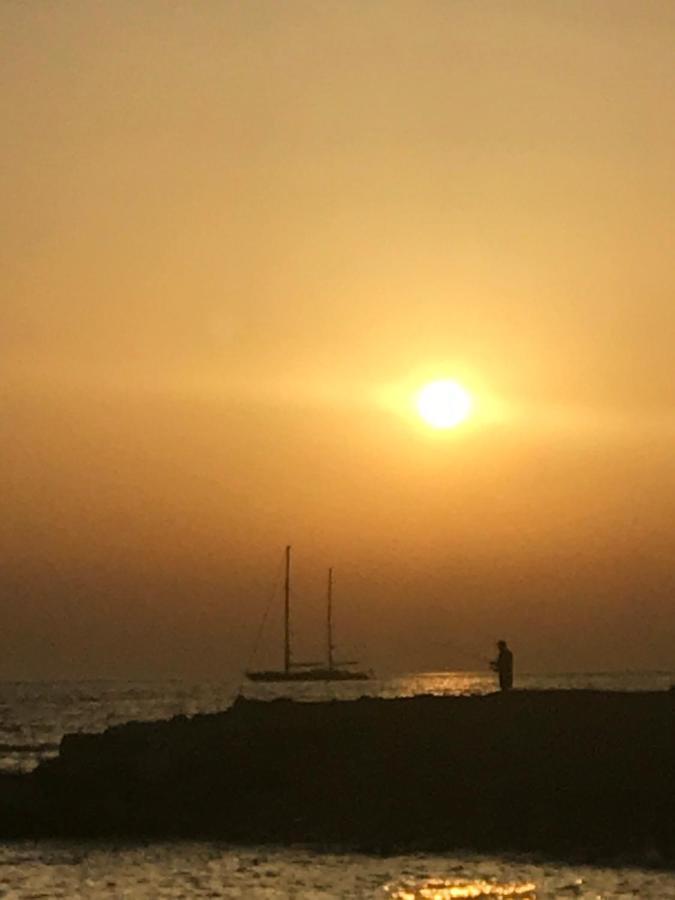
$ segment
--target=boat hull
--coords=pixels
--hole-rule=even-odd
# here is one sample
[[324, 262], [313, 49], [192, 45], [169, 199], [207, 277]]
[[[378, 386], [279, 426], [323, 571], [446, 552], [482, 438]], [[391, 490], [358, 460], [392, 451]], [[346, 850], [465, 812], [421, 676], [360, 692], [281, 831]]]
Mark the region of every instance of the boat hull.
[[372, 675], [365, 672], [325, 668], [327, 669], [312, 669], [304, 671], [260, 671], [246, 672], [246, 676], [250, 681], [275, 683], [280, 682], [315, 682], [344, 681], [364, 681], [372, 679]]

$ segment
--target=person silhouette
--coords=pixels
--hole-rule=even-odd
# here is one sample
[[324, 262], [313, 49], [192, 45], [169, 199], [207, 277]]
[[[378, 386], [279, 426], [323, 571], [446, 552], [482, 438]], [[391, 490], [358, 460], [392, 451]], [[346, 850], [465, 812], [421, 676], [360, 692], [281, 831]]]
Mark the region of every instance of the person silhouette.
[[512, 689], [513, 683], [513, 653], [508, 647], [505, 641], [501, 640], [497, 642], [498, 654], [497, 658], [490, 663], [491, 669], [498, 673], [500, 689], [503, 691]]

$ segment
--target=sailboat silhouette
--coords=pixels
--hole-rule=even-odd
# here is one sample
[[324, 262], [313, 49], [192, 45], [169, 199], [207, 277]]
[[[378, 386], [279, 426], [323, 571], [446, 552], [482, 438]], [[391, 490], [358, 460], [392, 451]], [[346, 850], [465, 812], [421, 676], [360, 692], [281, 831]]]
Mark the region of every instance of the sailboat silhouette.
[[347, 668], [358, 664], [352, 661], [337, 662], [334, 658], [333, 627], [332, 619], [333, 605], [333, 568], [328, 570], [327, 610], [326, 623], [326, 639], [327, 655], [326, 664], [296, 662], [292, 661], [290, 628], [291, 596], [290, 582], [291, 562], [291, 546], [286, 546], [285, 553], [284, 607], [284, 669], [274, 670], [246, 671], [246, 676], [249, 680], [257, 682], [299, 682], [322, 681], [363, 681], [373, 677], [373, 673]]

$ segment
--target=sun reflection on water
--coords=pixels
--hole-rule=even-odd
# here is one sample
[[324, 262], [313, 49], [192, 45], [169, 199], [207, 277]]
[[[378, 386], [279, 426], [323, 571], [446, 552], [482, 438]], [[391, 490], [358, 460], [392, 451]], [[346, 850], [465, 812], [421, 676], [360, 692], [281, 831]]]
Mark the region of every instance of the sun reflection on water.
[[500, 884], [484, 881], [461, 882], [448, 880], [432, 879], [420, 885], [390, 886], [384, 889], [390, 894], [392, 900], [464, 900], [482, 900], [482, 898], [519, 898], [519, 900], [536, 900], [536, 886], [532, 883], [504, 883]]

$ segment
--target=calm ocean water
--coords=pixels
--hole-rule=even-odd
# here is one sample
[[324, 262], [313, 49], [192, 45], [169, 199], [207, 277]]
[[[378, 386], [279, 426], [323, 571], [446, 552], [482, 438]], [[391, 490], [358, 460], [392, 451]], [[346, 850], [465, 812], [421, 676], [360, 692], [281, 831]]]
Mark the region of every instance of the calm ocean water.
[[561, 866], [518, 859], [464, 855], [425, 855], [381, 857], [316, 852], [305, 848], [238, 848], [211, 843], [187, 843], [114, 846], [97, 844], [44, 842], [35, 844], [0, 845], [0, 896], [15, 898], [149, 898], [240, 898], [246, 900], [348, 900], [445, 900], [511, 898], [522, 900], [630, 900], [672, 900], [675, 896], [675, 874], [636, 869]]
[[[325, 853], [305, 848], [235, 848], [213, 843], [188, 843], [115, 846], [85, 843], [22, 842], [0, 845], [0, 897], [34, 898], [71, 897], [167, 897], [298, 898], [378, 898], [384, 900], [450, 900], [454, 898], [518, 897], [522, 900], [561, 898], [612, 900], [631, 897], [675, 900], [675, 873], [621, 868], [572, 867], [466, 854], [387, 857]], [[0, 769], [27, 772], [41, 760], [55, 754], [64, 732], [100, 731], [114, 724], [226, 709], [241, 687], [233, 682], [86, 681], [0, 684]], [[487, 673], [421, 673], [365, 683], [244, 686], [244, 695], [259, 698], [292, 696], [299, 700], [348, 699], [367, 694], [384, 697], [407, 696], [423, 693], [454, 695], [484, 693], [494, 690], [494, 678]], [[554, 675], [521, 675], [518, 688], [579, 688], [619, 690], [667, 690], [675, 681], [675, 671]]]

